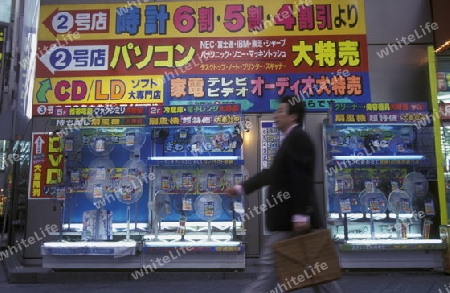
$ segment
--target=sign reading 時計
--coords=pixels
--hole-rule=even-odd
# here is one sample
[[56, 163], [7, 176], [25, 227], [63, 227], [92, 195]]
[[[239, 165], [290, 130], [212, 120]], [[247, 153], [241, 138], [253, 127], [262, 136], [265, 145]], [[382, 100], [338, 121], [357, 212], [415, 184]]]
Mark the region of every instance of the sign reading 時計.
[[70, 105], [115, 104], [152, 104], [175, 105], [206, 102], [239, 103], [244, 113], [273, 111], [278, 97], [287, 94], [300, 95], [306, 100], [309, 111], [327, 111], [331, 102], [370, 103], [366, 33], [363, 0], [317, 1], [287, 1], [275, 2], [247, 1], [243, 4], [237, 1], [195, 2], [132, 2], [101, 5], [41, 5], [34, 102], [34, 115], [46, 114], [44, 107], [60, 104]]

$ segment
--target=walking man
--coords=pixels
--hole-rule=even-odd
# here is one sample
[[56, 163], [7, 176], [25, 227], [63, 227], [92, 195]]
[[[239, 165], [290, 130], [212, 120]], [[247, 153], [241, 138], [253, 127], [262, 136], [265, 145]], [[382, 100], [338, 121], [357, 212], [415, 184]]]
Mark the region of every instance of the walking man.
[[[315, 147], [309, 135], [303, 130], [302, 126], [305, 113], [305, 104], [294, 97], [285, 96], [281, 98], [281, 102], [274, 114], [274, 122], [283, 135], [283, 141], [275, 157], [271, 168], [263, 170], [239, 185], [227, 188], [225, 191], [229, 196], [246, 195], [264, 186], [269, 186], [267, 202], [270, 207], [265, 213], [267, 227], [270, 232], [263, 246], [260, 258], [260, 271], [257, 279], [244, 289], [243, 293], [262, 293], [269, 292], [277, 287], [278, 279], [275, 264], [273, 251], [271, 245], [276, 242], [292, 237], [292, 232], [297, 234], [307, 232], [311, 229], [324, 228], [325, 222], [315, 200], [314, 185]], [[342, 292], [336, 281], [312, 287], [316, 293], [338, 293]], [[278, 200], [276, 195], [281, 193], [285, 195], [283, 201]]]

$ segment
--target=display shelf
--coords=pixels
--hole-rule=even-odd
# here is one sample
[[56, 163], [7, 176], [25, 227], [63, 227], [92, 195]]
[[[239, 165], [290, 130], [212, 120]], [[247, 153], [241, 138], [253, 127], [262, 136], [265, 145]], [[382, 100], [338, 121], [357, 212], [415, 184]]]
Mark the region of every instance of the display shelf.
[[[190, 244], [194, 243], [199, 243], [199, 245], [204, 245], [202, 244], [211, 241], [207, 241], [208, 237], [204, 232], [190, 232], [186, 233], [183, 241], [180, 241], [180, 235], [172, 233], [165, 232], [161, 233], [161, 231], [158, 235], [158, 239], [156, 241], [154, 235], [147, 235], [143, 237], [143, 241], [152, 241], [156, 245], [167, 245], [163, 243], [177, 242], [181, 243], [186, 242], [186, 243], [191, 242]], [[218, 234], [217, 232], [211, 235], [211, 240], [218, 243], [234, 243], [232, 235], [231, 236], [229, 232], [227, 233], [222, 232]], [[246, 231], [238, 231], [240, 236], [244, 236]]]
[[77, 241], [79, 242], [49, 242], [43, 243], [41, 247], [42, 265], [45, 268], [60, 269], [81, 269], [112, 268], [116, 269], [127, 268], [140, 268], [142, 265], [142, 258], [140, 253], [141, 249], [141, 244], [135, 241], [85, 242]]
[[351, 160], [393, 160], [397, 161], [406, 160], [424, 160], [426, 156], [420, 155], [369, 155], [365, 156], [361, 155], [342, 155], [340, 156], [332, 156], [333, 161], [334, 160], [340, 161]]
[[234, 161], [240, 159], [238, 156], [198, 156], [194, 157], [174, 156], [151, 156], [153, 157], [149, 157], [149, 160], [156, 161], [194, 161], [215, 160], [232, 160]]
[[228, 252], [241, 252], [245, 251], [244, 245], [239, 241], [230, 241], [232, 240], [225, 241], [215, 240], [211, 241], [203, 240], [196, 240], [194, 241], [187, 239], [183, 241], [178, 240], [174, 240], [169, 242], [161, 241], [145, 241], [143, 244], [143, 252], [156, 251], [166, 251], [171, 248], [176, 249], [183, 247], [189, 248], [189, 251], [205, 251]]
[[373, 240], [367, 239], [369, 240], [349, 240], [345, 243], [340, 245], [340, 251], [367, 251], [390, 250], [443, 250], [447, 247], [443, 240], [439, 239], [407, 239], [403, 240], [399, 239], [387, 239]]
[[[384, 267], [376, 259], [370, 260], [371, 264], [362, 264], [365, 255], [351, 255], [352, 251], [385, 252], [383, 256], [397, 257], [393, 252], [410, 252], [418, 255], [418, 259], [422, 259], [424, 251], [432, 250], [441, 253], [445, 246], [442, 240], [436, 238], [439, 205], [433, 193], [433, 178], [431, 174], [435, 173], [435, 156], [432, 148], [423, 142], [432, 138], [433, 132], [432, 127], [416, 127], [412, 118], [428, 114], [427, 104], [416, 105], [405, 104], [408, 108], [405, 112], [396, 110], [381, 114], [363, 105], [359, 108], [361, 117], [368, 117], [367, 122], [374, 118], [398, 117], [394, 119], [375, 119], [381, 123], [354, 123], [350, 120], [342, 119], [350, 115], [357, 115], [341, 108], [332, 108], [329, 117], [324, 120], [322, 131], [324, 167], [324, 181], [325, 201], [327, 205], [327, 224], [339, 248], [343, 262], [341, 267]], [[398, 261], [407, 267], [407, 258], [399, 255]], [[439, 265], [434, 262], [433, 267]]]
[[47, 242], [42, 244], [41, 249], [41, 254], [44, 255], [110, 255], [116, 257], [120, 257], [128, 255], [135, 255], [137, 250], [139, 246], [135, 241], [121, 241], [117, 242]]
[[[189, 241], [194, 238], [187, 237], [185, 241], [174, 240], [169, 242], [163, 242], [145, 241], [143, 244], [143, 266], [149, 267], [154, 269], [163, 268], [161, 269], [184, 268], [213, 269], [245, 269], [245, 246], [241, 241], [223, 240], [219, 237], [215, 236], [212, 241], [201, 240]], [[160, 263], [162, 259], [165, 263]]]

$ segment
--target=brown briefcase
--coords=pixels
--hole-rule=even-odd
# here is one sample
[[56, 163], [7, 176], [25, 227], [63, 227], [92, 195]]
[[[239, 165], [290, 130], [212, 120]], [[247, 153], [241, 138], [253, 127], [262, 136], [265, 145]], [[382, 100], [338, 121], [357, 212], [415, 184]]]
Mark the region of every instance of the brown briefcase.
[[272, 245], [274, 253], [276, 267], [280, 282], [279, 286], [286, 291], [307, 287], [339, 279], [342, 275], [338, 256], [334, 242], [328, 229], [313, 230], [313, 232], [277, 242]]

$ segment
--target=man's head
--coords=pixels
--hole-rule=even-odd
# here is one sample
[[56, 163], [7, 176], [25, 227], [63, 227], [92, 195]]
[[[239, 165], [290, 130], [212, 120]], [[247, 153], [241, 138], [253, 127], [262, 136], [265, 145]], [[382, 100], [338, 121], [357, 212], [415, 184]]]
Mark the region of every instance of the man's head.
[[283, 132], [287, 131], [287, 129], [295, 123], [302, 124], [305, 112], [305, 106], [303, 101], [301, 101], [299, 97], [291, 96], [283, 96], [280, 101], [279, 107], [274, 114], [274, 120], [277, 127], [279, 129]]

